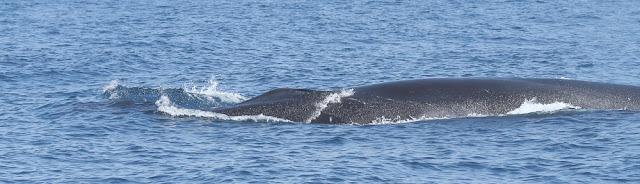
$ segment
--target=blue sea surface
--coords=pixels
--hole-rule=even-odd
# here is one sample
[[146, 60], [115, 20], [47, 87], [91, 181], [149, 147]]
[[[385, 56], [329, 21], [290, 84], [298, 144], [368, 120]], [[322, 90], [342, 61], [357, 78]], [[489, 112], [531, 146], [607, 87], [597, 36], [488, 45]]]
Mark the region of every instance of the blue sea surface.
[[[233, 120], [210, 116], [205, 109], [236, 103], [275, 88], [340, 89], [383, 82], [413, 79], [482, 77], [563, 78], [640, 86], [640, 1], [557, 1], [535, 0], [479, 1], [452, 0], [416, 1], [376, 1], [372, 0], [332, 1], [279, 0], [275, 1], [183, 1], [179, 0], [137, 1], [9, 0], [0, 2], [0, 152], [0, 183], [375, 183], [640, 183], [640, 113], [625, 111], [565, 111], [496, 117], [474, 117], [372, 125], [332, 125], [283, 122], [260, 119]], [[159, 99], [163, 95], [192, 115], [176, 116], [161, 110]]]

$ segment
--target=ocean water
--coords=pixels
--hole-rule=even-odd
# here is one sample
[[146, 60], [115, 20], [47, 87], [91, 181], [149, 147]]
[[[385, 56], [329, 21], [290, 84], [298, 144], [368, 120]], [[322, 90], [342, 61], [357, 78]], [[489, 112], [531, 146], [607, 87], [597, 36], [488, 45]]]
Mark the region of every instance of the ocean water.
[[206, 111], [212, 108], [237, 103], [274, 88], [340, 89], [389, 81], [431, 78], [510, 77], [564, 78], [640, 86], [640, 1], [536, 1], [520, 0], [498, 1], [381, 1], [368, 0], [338, 1], [279, 0], [275, 1], [85, 1], [61, 0], [0, 1], [0, 154], [0, 183], [352, 183], [640, 183], [640, 112], [567, 110], [526, 113], [497, 117], [476, 117], [397, 122], [374, 125], [325, 125], [283, 121], [266, 117], [225, 117]]

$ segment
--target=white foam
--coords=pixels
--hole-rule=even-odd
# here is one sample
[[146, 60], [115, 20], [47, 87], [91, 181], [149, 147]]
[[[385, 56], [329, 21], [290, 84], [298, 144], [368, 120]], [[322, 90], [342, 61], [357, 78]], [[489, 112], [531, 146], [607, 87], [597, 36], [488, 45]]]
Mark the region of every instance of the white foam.
[[119, 84], [119, 81], [117, 80], [111, 80], [110, 83], [104, 86], [103, 87], [103, 93], [108, 94], [108, 96], [107, 98], [111, 100], [119, 99], [121, 94], [116, 91], [113, 90], [116, 89]]
[[248, 99], [249, 98], [245, 97], [238, 93], [228, 92], [222, 91], [218, 89], [219, 82], [216, 80], [212, 79], [208, 81], [208, 84], [203, 86], [193, 85], [189, 88], [184, 88], [186, 92], [204, 95], [208, 97], [209, 98], [215, 98], [219, 99], [223, 102], [232, 103], [239, 103]]
[[569, 80], [573, 79], [572, 78], [561, 76], [563, 77], [559, 77], [558, 79]]
[[475, 113], [471, 113], [466, 116], [464, 117], [471, 117], [475, 118], [480, 117], [489, 117], [490, 115]]
[[342, 98], [346, 97], [351, 96], [355, 93], [353, 89], [348, 89], [346, 90], [340, 90], [342, 91], [336, 93], [332, 93], [326, 96], [322, 101], [315, 104], [316, 109], [315, 110], [311, 117], [310, 117], [304, 121], [307, 123], [309, 123], [313, 120], [320, 116], [323, 110], [328, 107], [329, 104], [334, 103], [340, 103]]
[[119, 81], [117, 80], [113, 80], [109, 82], [110, 83], [104, 86], [103, 87], [103, 92], [107, 92], [107, 91], [115, 89], [119, 84]]
[[198, 117], [211, 118], [223, 120], [242, 121], [259, 121], [264, 122], [262, 121], [273, 122], [292, 122], [292, 121], [284, 119], [263, 115], [262, 114], [258, 115], [253, 115], [231, 116], [227, 115], [213, 112], [194, 109], [188, 109], [176, 107], [170, 100], [168, 97], [163, 95], [159, 100], [155, 102], [156, 106], [158, 107], [158, 111], [165, 113], [172, 116], [187, 116]]
[[451, 119], [448, 117], [430, 117], [424, 116], [416, 118], [410, 117], [412, 118], [405, 119], [401, 119], [398, 117], [391, 119], [393, 118], [387, 118], [383, 116], [377, 118], [366, 125], [377, 125], [394, 124], [398, 124], [416, 122], [421, 121], [438, 120], [447, 119]]
[[571, 104], [563, 102], [557, 102], [557, 101], [549, 104], [545, 104], [539, 103], [537, 102], [536, 98], [534, 98], [530, 100], [525, 100], [519, 107], [507, 113], [509, 115], [521, 114], [525, 114], [537, 112], [542, 112], [544, 113], [553, 112], [565, 109], [579, 109], [582, 107], [575, 106]]

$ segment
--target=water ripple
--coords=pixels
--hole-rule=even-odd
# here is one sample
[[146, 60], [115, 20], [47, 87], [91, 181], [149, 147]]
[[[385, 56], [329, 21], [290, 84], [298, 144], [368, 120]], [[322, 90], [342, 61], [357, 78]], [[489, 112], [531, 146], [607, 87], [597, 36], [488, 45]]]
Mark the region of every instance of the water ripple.
[[[638, 113], [617, 111], [561, 112], [553, 114], [423, 121], [396, 125], [322, 125], [275, 122], [240, 122], [207, 118], [168, 116], [158, 111], [155, 102], [164, 94], [182, 108], [208, 109], [235, 103], [277, 87], [321, 89], [336, 89], [390, 81], [442, 77], [525, 77], [562, 78], [639, 85], [638, 38], [638, 1], [604, 2], [506, 1], [501, 3], [450, 1], [287, 1], [233, 2], [229, 1], [81, 2], [28, 0], [0, 2], [0, 129], [0, 183], [331, 183], [639, 183], [640, 126]], [[102, 89], [113, 80], [121, 82], [110, 91]]]

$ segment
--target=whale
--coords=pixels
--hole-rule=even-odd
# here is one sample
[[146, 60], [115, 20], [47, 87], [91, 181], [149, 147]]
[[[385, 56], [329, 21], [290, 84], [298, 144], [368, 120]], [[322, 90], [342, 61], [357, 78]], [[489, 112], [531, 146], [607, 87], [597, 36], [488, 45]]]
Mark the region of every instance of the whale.
[[550, 104], [560, 105], [564, 108], [571, 109], [610, 110], [621, 110], [636, 111], [640, 110], [640, 87], [629, 85], [562, 79], [518, 78], [491, 79], [477, 78], [437, 78], [399, 81], [382, 83], [337, 90], [321, 90], [282, 88], [275, 89], [235, 105], [213, 109], [214, 112], [231, 116], [254, 115], [262, 115], [274, 117], [296, 122], [340, 124], [350, 123], [361, 124], [367, 124], [387, 120], [393, 121], [430, 118], [448, 118], [465, 117], [477, 115], [486, 116], [494, 116], [507, 115], [521, 108], [528, 103], [541, 105]]

